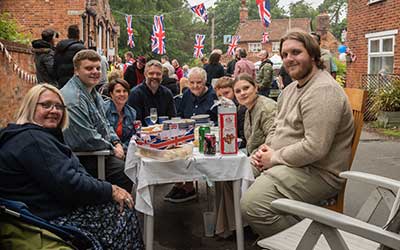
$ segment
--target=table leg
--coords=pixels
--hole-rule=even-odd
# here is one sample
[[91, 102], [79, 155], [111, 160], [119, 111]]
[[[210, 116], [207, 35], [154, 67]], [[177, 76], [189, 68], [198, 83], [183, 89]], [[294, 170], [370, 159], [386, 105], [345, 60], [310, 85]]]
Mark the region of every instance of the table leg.
[[242, 218], [240, 208], [240, 186], [241, 180], [236, 180], [234, 181], [233, 182], [233, 189], [234, 207], [235, 215], [236, 229], [237, 249], [240, 250], [244, 250], [244, 235], [242, 222]]
[[[145, 244], [146, 250], [153, 250], [154, 232], [154, 216], [153, 216], [145, 214], [144, 217], [144, 222], [145, 240]], [[154, 194], [154, 186], [150, 185], [149, 188], [150, 194], [150, 198], [152, 202], [152, 204], [154, 204], [153, 200]], [[154, 215], [155, 211], [154, 206], [153, 209], [154, 210], [153, 215]]]

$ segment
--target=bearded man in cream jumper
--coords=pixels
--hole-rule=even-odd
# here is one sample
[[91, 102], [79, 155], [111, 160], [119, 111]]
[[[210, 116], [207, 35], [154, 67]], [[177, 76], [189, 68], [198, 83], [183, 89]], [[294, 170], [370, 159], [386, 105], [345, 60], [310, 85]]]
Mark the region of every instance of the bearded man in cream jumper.
[[242, 214], [253, 230], [261, 236], [266, 237], [282, 231], [297, 222], [290, 216], [282, 215], [270, 205], [272, 201], [279, 198], [287, 198], [311, 203], [315, 203], [335, 196], [342, 186], [343, 180], [339, 177], [339, 173], [349, 168], [351, 153], [351, 146], [354, 129], [352, 111], [348, 100], [344, 91], [324, 68], [321, 58], [319, 45], [309, 34], [299, 31], [293, 31], [284, 36], [280, 43], [280, 52], [285, 69], [294, 81], [284, 89], [278, 100], [278, 114], [265, 142], [251, 158], [252, 166], [261, 173], [252, 185], [243, 195], [241, 202]]

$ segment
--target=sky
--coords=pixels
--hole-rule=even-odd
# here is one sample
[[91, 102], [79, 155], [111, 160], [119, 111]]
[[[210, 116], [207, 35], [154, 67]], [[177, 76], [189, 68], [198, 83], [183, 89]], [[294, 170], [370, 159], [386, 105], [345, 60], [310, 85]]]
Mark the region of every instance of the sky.
[[[192, 6], [197, 4], [204, 3], [206, 8], [207, 8], [213, 5], [216, 1], [217, 0], [188, 0], [189, 4], [193, 5]], [[280, 5], [285, 9], [288, 10], [289, 3], [296, 2], [299, 0], [279, 0]], [[322, 0], [306, 0], [306, 2], [311, 3], [314, 8], [316, 7], [324, 1]], [[235, 1], [240, 1], [238, 0], [237, 0]]]

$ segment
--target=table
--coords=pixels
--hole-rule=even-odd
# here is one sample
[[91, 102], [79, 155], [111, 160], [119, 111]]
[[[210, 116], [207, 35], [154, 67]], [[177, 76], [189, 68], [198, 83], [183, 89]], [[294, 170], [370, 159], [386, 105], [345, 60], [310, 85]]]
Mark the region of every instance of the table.
[[244, 241], [242, 221], [239, 202], [241, 192], [244, 192], [254, 180], [253, 173], [248, 158], [244, 153], [240, 152], [236, 155], [221, 155], [218, 153], [213, 156], [200, 154], [195, 147], [191, 158], [184, 160], [178, 160], [167, 162], [162, 162], [148, 158], [141, 158], [136, 155], [136, 145], [133, 140], [128, 148], [125, 166], [125, 172], [129, 178], [137, 184], [135, 209], [145, 214], [145, 241], [147, 250], [153, 250], [154, 217], [153, 196], [154, 185], [206, 179], [208, 181], [233, 181], [234, 204], [236, 228], [237, 250], [244, 250]]

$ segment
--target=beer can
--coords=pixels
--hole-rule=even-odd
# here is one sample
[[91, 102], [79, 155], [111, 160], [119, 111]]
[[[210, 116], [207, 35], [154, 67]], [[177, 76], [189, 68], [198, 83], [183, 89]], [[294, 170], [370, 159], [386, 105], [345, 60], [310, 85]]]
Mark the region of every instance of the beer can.
[[205, 135], [208, 133], [210, 133], [210, 127], [208, 126], [201, 126], [199, 129], [199, 152], [204, 152], [204, 143]]
[[135, 120], [133, 123], [135, 131], [137, 132], [135, 133], [139, 133], [141, 132], [142, 124], [140, 120]]
[[213, 134], [208, 133], [205, 135], [204, 142], [204, 154], [211, 155], [215, 155], [216, 153], [216, 136]]

